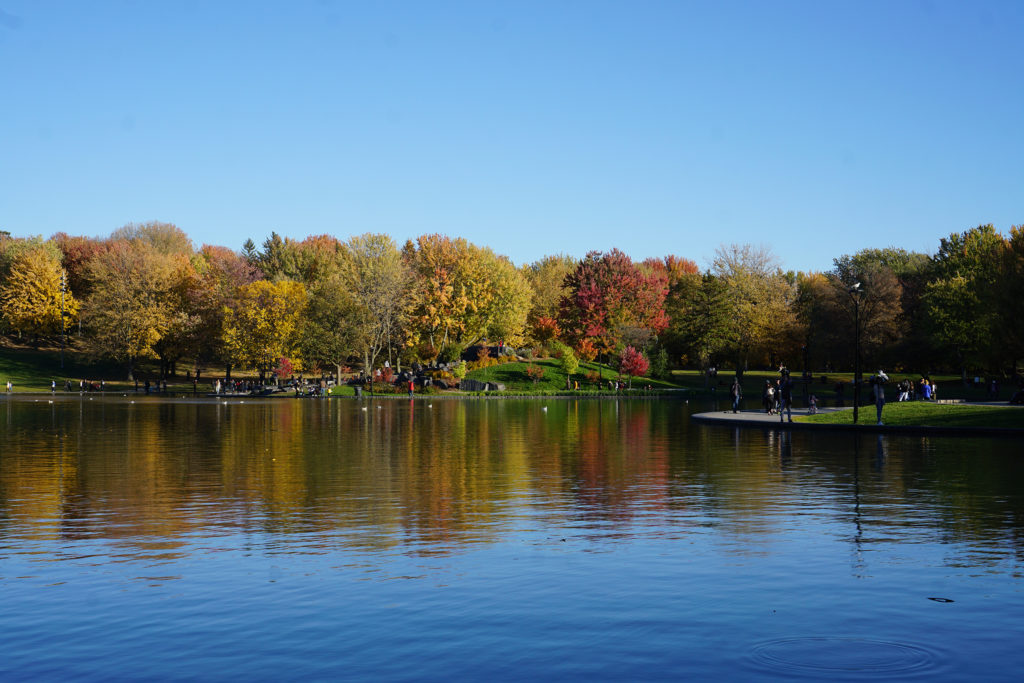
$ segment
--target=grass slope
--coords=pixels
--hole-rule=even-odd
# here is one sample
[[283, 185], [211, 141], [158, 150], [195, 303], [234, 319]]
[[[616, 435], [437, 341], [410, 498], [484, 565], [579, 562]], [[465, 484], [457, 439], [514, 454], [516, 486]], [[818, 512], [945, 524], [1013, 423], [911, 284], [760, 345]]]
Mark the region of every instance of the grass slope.
[[[505, 385], [507, 392], [544, 393], [558, 393], [566, 391], [566, 375], [561, 366], [561, 361], [556, 359], [539, 359], [532, 362], [514, 362], [477, 369], [467, 373], [467, 377], [481, 381], [500, 383]], [[595, 384], [586, 380], [587, 373], [596, 372], [600, 374], [602, 385], [600, 389], [607, 391], [609, 381], [620, 377], [617, 371], [604, 365], [590, 362], [581, 362], [577, 372], [573, 374], [572, 381], [580, 382], [580, 392], [591, 392], [599, 390]], [[635, 390], [649, 385], [655, 390], [680, 388], [678, 384], [646, 377], [633, 378], [632, 386]], [[527, 369], [532, 365], [544, 370], [544, 376], [536, 384], [527, 376]]]
[[[886, 403], [883, 413], [883, 422], [890, 426], [976, 427], [981, 428], [1007, 428], [1024, 429], [1024, 408], [938, 404], [915, 401], [899, 403]], [[853, 425], [853, 410], [843, 410], [834, 412], [795, 418], [796, 421], [819, 424], [830, 424]], [[876, 412], [874, 403], [860, 408], [860, 424], [870, 425], [875, 423]]]

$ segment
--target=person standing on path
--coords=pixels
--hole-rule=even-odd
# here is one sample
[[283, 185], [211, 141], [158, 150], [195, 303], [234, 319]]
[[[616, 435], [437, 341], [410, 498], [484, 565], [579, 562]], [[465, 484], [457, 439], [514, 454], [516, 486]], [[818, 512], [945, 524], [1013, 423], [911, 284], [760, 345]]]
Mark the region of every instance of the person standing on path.
[[730, 395], [732, 399], [732, 411], [734, 414], [738, 412], [739, 403], [742, 397], [742, 389], [738, 377], [735, 378], [730, 390]]
[[778, 411], [780, 418], [780, 423], [783, 422], [783, 411], [787, 413], [789, 422], [792, 422], [791, 406], [792, 400], [792, 384], [788, 370], [783, 370], [779, 383], [778, 391], [779, 397], [779, 407]]
[[889, 379], [881, 369], [878, 373], [871, 381], [876, 405], [877, 421], [877, 425], [883, 425], [882, 416], [885, 400], [884, 383]]

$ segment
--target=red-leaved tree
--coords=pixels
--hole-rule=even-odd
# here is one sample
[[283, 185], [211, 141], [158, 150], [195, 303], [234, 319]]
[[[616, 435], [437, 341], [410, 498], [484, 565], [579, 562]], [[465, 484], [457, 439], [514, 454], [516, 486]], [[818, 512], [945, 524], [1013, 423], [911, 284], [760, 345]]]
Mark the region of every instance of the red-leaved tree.
[[630, 377], [629, 384], [631, 389], [631, 383], [632, 377], [638, 377], [643, 375], [649, 370], [649, 363], [642, 353], [631, 346], [627, 346], [621, 355], [620, 362], [620, 367], [621, 371]]
[[629, 328], [646, 329], [657, 335], [668, 326], [668, 318], [663, 307], [668, 288], [666, 271], [637, 267], [626, 254], [614, 249], [608, 253], [590, 252], [565, 279], [564, 289], [566, 293], [560, 301], [559, 320], [564, 336], [575, 346], [585, 339], [590, 340], [600, 353], [610, 353], [622, 340], [622, 333]]
[[278, 376], [284, 379], [291, 377], [294, 372], [294, 366], [290, 359], [283, 357], [279, 357], [278, 360], [276, 370]]

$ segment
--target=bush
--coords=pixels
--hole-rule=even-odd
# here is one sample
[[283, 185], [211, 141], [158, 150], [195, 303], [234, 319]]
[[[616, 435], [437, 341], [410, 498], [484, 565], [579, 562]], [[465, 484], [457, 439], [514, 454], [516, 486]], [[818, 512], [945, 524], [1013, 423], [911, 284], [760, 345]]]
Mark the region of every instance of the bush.
[[528, 378], [532, 380], [535, 384], [539, 382], [544, 376], [544, 370], [541, 366], [529, 365], [526, 370], [526, 374]]
[[452, 373], [455, 378], [460, 380], [466, 377], [467, 369], [467, 364], [464, 362], [460, 362], [453, 368]]
[[440, 353], [438, 357], [438, 361], [445, 363], [451, 363], [459, 361], [464, 350], [462, 346], [455, 344], [448, 344]]

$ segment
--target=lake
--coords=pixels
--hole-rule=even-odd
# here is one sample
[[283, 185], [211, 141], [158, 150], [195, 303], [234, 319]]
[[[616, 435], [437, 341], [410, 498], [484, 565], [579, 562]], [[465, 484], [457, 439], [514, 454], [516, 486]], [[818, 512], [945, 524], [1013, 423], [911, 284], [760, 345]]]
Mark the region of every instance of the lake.
[[687, 417], [711, 406], [676, 400], [435, 399], [165, 400], [135, 396], [56, 395], [0, 399], [0, 679], [467, 680], [714, 678], [753, 680], [1018, 680], [1024, 659], [1024, 471], [1022, 440], [779, 432], [693, 424]]

